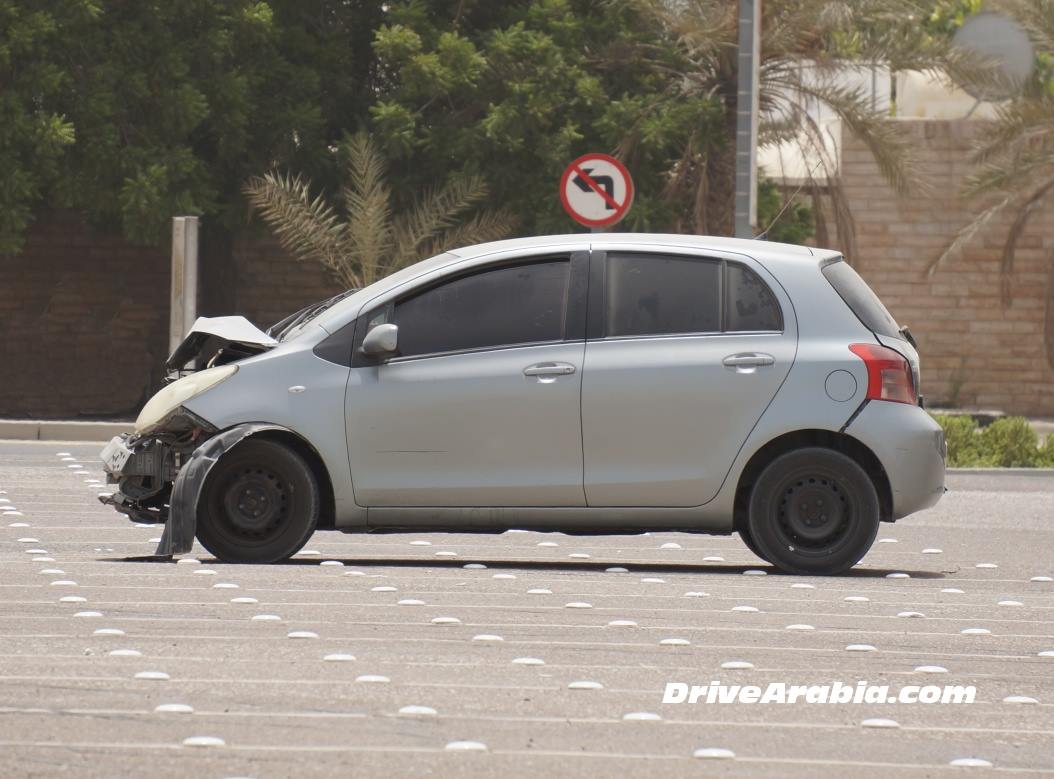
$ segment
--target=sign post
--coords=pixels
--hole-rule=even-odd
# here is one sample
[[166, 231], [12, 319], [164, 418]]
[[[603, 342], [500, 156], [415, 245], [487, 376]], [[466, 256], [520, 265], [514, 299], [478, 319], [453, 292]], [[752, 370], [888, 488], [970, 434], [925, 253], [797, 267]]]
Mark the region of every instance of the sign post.
[[741, 238], [752, 238], [757, 226], [756, 203], [757, 179], [757, 141], [759, 101], [760, 19], [762, 0], [739, 0], [738, 35], [738, 67], [735, 194], [735, 236]]
[[634, 194], [633, 182], [628, 170], [620, 161], [606, 154], [590, 153], [580, 157], [570, 164], [563, 174], [560, 183], [560, 196], [563, 207], [572, 218], [580, 224], [598, 231], [615, 224], [623, 218], [631, 207]]
[[198, 217], [174, 217], [172, 221], [172, 255], [170, 301], [169, 354], [181, 343], [197, 316], [198, 262]]

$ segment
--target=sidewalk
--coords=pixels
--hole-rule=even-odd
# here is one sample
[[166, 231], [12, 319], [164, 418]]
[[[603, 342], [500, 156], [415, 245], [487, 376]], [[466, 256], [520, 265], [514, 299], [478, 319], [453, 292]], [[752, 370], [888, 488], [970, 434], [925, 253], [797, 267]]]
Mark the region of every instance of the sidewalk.
[[0, 420], [0, 440], [34, 440], [103, 442], [123, 432], [131, 432], [133, 422], [37, 420]]

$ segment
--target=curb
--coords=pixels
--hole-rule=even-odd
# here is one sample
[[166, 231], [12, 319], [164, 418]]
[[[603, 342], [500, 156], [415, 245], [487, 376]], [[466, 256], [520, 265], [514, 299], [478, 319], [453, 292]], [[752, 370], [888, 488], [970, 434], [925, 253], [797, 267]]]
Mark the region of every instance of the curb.
[[950, 467], [945, 470], [950, 474], [977, 475], [1024, 475], [1047, 476], [1054, 475], [1054, 468], [1050, 467]]
[[0, 440], [82, 441], [89, 442], [104, 442], [119, 434], [132, 431], [133, 422], [123, 422], [36, 420], [0, 420]]

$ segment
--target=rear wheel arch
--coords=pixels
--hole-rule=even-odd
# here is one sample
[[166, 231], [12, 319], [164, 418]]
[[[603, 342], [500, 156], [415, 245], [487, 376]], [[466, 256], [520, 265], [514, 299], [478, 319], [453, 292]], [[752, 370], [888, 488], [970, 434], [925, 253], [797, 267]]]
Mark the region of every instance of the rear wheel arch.
[[869, 448], [857, 439], [845, 433], [819, 429], [806, 429], [783, 434], [765, 444], [753, 454], [741, 472], [735, 493], [733, 515], [734, 528], [738, 531], [745, 529], [751, 490], [755, 481], [769, 464], [782, 455], [794, 450], [809, 447], [823, 447], [846, 455], [855, 461], [869, 476], [875, 488], [879, 500], [881, 521], [892, 522], [892, 493], [888, 477], [879, 459]]

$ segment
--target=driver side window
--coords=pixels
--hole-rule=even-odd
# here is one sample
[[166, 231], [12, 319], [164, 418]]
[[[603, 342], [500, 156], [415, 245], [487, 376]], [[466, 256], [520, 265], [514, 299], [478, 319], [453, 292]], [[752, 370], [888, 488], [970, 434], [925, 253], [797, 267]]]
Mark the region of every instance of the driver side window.
[[493, 268], [455, 279], [398, 302], [394, 306], [370, 318], [368, 328], [390, 321], [399, 326], [399, 357], [410, 357], [515, 345], [562, 341], [565, 335], [570, 275], [570, 260], [560, 259]]

